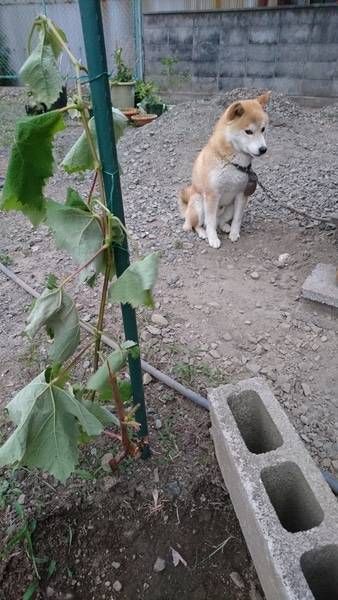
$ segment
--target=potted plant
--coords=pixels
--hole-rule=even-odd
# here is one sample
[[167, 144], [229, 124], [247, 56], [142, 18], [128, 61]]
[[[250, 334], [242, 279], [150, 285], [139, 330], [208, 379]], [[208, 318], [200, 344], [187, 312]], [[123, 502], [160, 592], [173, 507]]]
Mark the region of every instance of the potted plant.
[[124, 63], [122, 56], [122, 48], [117, 48], [114, 53], [114, 58], [117, 71], [115, 77], [110, 81], [111, 89], [111, 98], [113, 106], [120, 109], [126, 109], [134, 107], [135, 87], [135, 82], [133, 78], [131, 69]]
[[140, 80], [136, 82], [135, 93], [135, 99], [136, 105], [144, 109], [147, 113], [154, 114], [159, 116], [166, 110], [166, 106], [158, 95], [156, 95], [157, 89], [155, 83], [151, 81], [147, 82]]

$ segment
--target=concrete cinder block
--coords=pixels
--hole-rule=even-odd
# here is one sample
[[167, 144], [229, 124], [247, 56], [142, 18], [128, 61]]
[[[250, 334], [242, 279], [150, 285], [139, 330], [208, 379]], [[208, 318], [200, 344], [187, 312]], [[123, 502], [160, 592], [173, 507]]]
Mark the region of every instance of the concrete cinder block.
[[338, 308], [338, 286], [336, 282], [336, 275], [337, 265], [318, 263], [312, 272], [305, 281], [302, 287], [302, 294], [304, 298], [323, 303]]
[[325, 79], [329, 80], [332, 79], [335, 72], [336, 66], [334, 62], [307, 62], [304, 66], [304, 77], [310, 79], [321, 80]]
[[253, 378], [234, 385], [227, 385], [209, 391], [209, 397], [212, 427], [211, 431], [218, 461], [221, 470], [267, 600], [333, 600], [337, 598], [338, 564], [338, 508], [336, 499], [277, 401], [263, 379]]
[[308, 49], [308, 60], [315, 62], [336, 62], [338, 54], [338, 44], [331, 43], [331, 44], [324, 43], [322, 44], [316, 43], [312, 43]]
[[246, 71], [246, 65], [245, 60], [238, 62], [230, 62], [226, 61], [220, 61], [219, 72], [220, 77], [224, 78], [225, 77], [241, 77], [245, 75]]
[[275, 72], [275, 63], [273, 60], [272, 62], [260, 61], [248, 58], [247, 63], [246, 74], [250, 77], [254, 76], [262, 78], [269, 78], [274, 76]]
[[181, 60], [192, 60], [193, 46], [193, 29], [179, 27], [174, 29], [172, 28], [169, 29], [169, 54], [174, 56]]
[[263, 27], [250, 28], [248, 32], [248, 39], [250, 43], [261, 44], [275, 44], [278, 42], [279, 32], [278, 27], [272, 27], [271, 24], [269, 26]]
[[224, 90], [226, 91], [231, 90], [237, 88], [245, 87], [245, 85], [243, 77], [238, 77], [237, 75], [233, 77], [220, 77], [218, 82], [218, 86], [219, 90]]
[[295, 62], [277, 61], [275, 69], [275, 73], [276, 77], [302, 77], [304, 70], [304, 64], [301, 62]]
[[299, 24], [295, 23], [290, 25], [282, 24], [280, 31], [280, 43], [302, 43], [310, 41], [311, 30], [311, 26], [306, 24]]
[[302, 82], [301, 91], [301, 95], [308, 96], [319, 96], [323, 94], [323, 90], [325, 90], [325, 96], [327, 97], [334, 96], [333, 91], [333, 84], [334, 80], [325, 79], [323, 73], [323, 79], [304, 79]]
[[264, 44], [250, 43], [247, 47], [247, 53], [250, 60], [256, 60], [260, 61], [273, 62], [275, 61], [276, 47], [274, 44], [268, 43]]
[[229, 62], [230, 61], [236, 63], [240, 61], [245, 61], [247, 52], [246, 46], [232, 46], [224, 43], [224, 42], [221, 36], [221, 40], [219, 50], [219, 61], [225, 60]]

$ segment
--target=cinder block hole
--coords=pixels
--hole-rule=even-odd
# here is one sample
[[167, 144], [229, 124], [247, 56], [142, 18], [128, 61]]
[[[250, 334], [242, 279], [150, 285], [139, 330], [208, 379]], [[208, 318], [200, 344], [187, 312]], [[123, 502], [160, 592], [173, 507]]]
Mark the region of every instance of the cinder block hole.
[[334, 545], [328, 545], [310, 551], [303, 554], [300, 561], [302, 570], [313, 595], [316, 600], [338, 600], [338, 546]]
[[279, 519], [281, 524], [287, 531], [292, 532], [306, 531], [320, 524], [324, 518], [324, 514], [321, 507], [315, 497], [311, 488], [297, 464], [290, 462], [285, 462], [278, 465], [263, 469], [261, 473], [261, 478], [267, 493]]
[[247, 390], [232, 396], [228, 400], [228, 404], [236, 422], [245, 443], [249, 451], [255, 454], [262, 454], [276, 449], [284, 443], [281, 435], [264, 405], [259, 395], [254, 390]]

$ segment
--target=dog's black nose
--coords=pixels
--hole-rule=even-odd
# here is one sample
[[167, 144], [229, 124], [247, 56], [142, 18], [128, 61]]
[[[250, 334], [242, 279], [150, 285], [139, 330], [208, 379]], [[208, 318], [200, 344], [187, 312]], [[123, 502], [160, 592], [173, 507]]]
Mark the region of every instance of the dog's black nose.
[[259, 154], [261, 155], [265, 153], [266, 153], [267, 149], [264, 145], [264, 148], [263, 146], [259, 148]]

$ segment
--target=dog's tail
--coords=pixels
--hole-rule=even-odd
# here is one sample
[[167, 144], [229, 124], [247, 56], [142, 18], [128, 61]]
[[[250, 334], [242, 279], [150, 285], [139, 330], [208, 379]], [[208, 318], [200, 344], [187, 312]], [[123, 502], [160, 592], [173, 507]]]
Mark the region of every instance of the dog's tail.
[[191, 196], [193, 192], [193, 187], [194, 186], [190, 185], [180, 191], [180, 194], [178, 200], [180, 210], [182, 217], [185, 217], [189, 202]]

